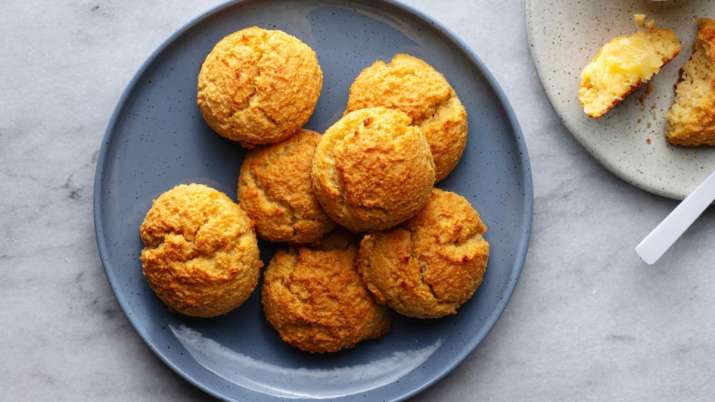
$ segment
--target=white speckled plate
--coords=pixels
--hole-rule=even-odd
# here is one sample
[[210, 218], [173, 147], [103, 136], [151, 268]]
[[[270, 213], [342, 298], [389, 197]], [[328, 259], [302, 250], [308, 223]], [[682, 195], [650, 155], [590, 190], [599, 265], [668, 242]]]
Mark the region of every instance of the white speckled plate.
[[[695, 18], [699, 16], [715, 17], [715, 0], [677, 0], [661, 3], [643, 0], [525, 0], [530, 48], [541, 80], [554, 109], [577, 140], [599, 161], [609, 170], [626, 181], [647, 191], [671, 198], [682, 199], [715, 168], [715, 148], [684, 149], [668, 145], [664, 138], [665, 115], [673, 99], [673, 87], [677, 80], [679, 70], [689, 58], [695, 31]], [[639, 11], [655, 18], [657, 25], [675, 30], [682, 43], [682, 53], [664, 68], [652, 81], [652, 92], [647, 97], [644, 87], [637, 91], [624, 102], [601, 119], [593, 120], [586, 117], [577, 99], [578, 87], [581, 71], [601, 46], [614, 36], [635, 31], [631, 16]]]

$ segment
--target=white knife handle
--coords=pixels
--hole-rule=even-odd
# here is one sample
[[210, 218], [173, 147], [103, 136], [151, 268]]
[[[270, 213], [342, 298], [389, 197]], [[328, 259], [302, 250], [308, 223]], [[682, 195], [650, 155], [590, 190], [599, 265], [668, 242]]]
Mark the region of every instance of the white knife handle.
[[715, 172], [713, 172], [686, 198], [652, 231], [647, 235], [635, 249], [638, 255], [648, 264], [654, 264], [675, 242], [707, 208], [715, 199]]

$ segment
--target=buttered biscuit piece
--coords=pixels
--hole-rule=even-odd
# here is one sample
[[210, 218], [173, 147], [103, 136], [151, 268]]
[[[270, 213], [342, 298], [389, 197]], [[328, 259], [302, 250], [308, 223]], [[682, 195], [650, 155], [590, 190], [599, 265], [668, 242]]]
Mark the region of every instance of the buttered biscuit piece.
[[205, 59], [198, 76], [198, 86], [197, 103], [206, 122], [218, 134], [250, 148], [256, 145], [280, 142], [294, 133], [306, 123], [314, 111], [322, 87], [323, 77], [315, 52], [307, 45], [295, 37], [281, 31], [250, 27], [231, 34], [219, 41]]
[[644, 16], [638, 14], [635, 19], [639, 26], [639, 30], [634, 34], [616, 37], [603, 46], [596, 56], [584, 69], [582, 73], [579, 91], [579, 99], [586, 114], [591, 117], [597, 118], [602, 116], [618, 104], [629, 94], [643, 84], [647, 82], [660, 71], [661, 67], [679, 54], [681, 47], [678, 39], [672, 30], [656, 28], [652, 21], [646, 21]]
[[435, 179], [434, 164], [427, 141], [419, 128], [412, 125], [409, 116], [397, 110], [378, 107], [358, 110], [348, 113], [326, 131], [317, 147], [313, 160], [312, 171], [312, 181], [314, 193], [325, 211], [332, 220], [354, 232], [385, 230], [413, 217], [426, 203]]
[[453, 170], [459, 161], [467, 143], [467, 113], [455, 91], [444, 76], [423, 60], [407, 54], [396, 54], [389, 63], [379, 60], [361, 72], [351, 86], [346, 109], [347, 112], [369, 107], [380, 106], [401, 110], [411, 117], [414, 125], [419, 126], [426, 137], [435, 163], [436, 180], [441, 180]]
[[238, 193], [241, 206], [255, 222], [258, 235], [267, 240], [280, 242], [303, 243], [314, 242], [333, 229], [335, 225], [322, 210], [312, 191], [310, 174], [314, 152], [320, 140], [320, 135], [310, 130], [303, 130], [283, 142], [249, 151], [242, 164], [238, 183]]
[[222, 192], [200, 184], [178, 185], [159, 196], [153, 203], [140, 228], [140, 236], [144, 246], [140, 256], [144, 275], [157, 296], [174, 311], [190, 316], [211, 317], [225, 314], [239, 306], [250, 296], [257, 283], [261, 262], [255, 234], [251, 220], [241, 208]]
[[685, 146], [715, 145], [715, 19], [699, 19], [698, 24], [698, 32], [692, 56], [682, 70], [680, 79], [676, 87], [676, 95], [675, 100], [667, 115], [667, 139], [671, 144]]
[[390, 231], [366, 235], [360, 245], [358, 268], [367, 287], [379, 302], [387, 305], [399, 313], [407, 316], [419, 318], [436, 318], [457, 313], [458, 308], [468, 301], [482, 282], [487, 266], [490, 245], [483, 236], [487, 229], [477, 212], [466, 199], [455, 193], [434, 189], [426, 206], [419, 214], [404, 224]]

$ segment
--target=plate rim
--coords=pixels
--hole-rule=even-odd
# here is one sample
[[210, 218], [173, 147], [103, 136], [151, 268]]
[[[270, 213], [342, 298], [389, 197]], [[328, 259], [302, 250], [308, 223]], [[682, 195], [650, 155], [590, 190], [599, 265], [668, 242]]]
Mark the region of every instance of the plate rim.
[[534, 35], [535, 29], [532, 16], [535, 0], [525, 0], [525, 15], [527, 30], [527, 37], [529, 52], [531, 59], [534, 64], [541, 86], [549, 102], [554, 113], [559, 119], [561, 123], [571, 135], [587, 152], [594, 159], [609, 172], [623, 181], [646, 192], [659, 196], [675, 200], [682, 200], [689, 194], [683, 194], [663, 188], [659, 187], [654, 184], [643, 181], [634, 176], [630, 176], [624, 171], [618, 168], [615, 163], [609, 162], [605, 156], [597, 152], [595, 148], [589, 145], [586, 140], [587, 136], [583, 135], [570, 124], [565, 118], [556, 106], [557, 102], [555, 93], [545, 84], [544, 71], [544, 67], [535, 54]]
[[[532, 232], [534, 195], [531, 165], [525, 138], [513, 108], [501, 86], [482, 60], [467, 43], [443, 24], [403, 0], [381, 0], [377, 2], [362, 0], [360, 2], [393, 7], [429, 25], [455, 45], [480, 72], [504, 111], [512, 130], [515, 144], [519, 153], [520, 171], [524, 187], [523, 201], [524, 209], [521, 219], [524, 223], [524, 229], [516, 249], [510, 277], [495, 308], [485, 321], [484, 329], [478, 333], [433, 376], [419, 386], [397, 392], [390, 400], [400, 401], [418, 394], [437, 383], [464, 361], [489, 334], [509, 303], [524, 267]], [[93, 215], [96, 243], [101, 263], [113, 293], [125, 316], [141, 339], [160, 360], [183, 379], [208, 394], [226, 401], [229, 396], [205, 384], [176, 364], [156, 345], [148, 340], [147, 334], [139, 328], [133, 316], [127, 313], [127, 302], [122, 293], [117, 291], [117, 280], [112, 272], [116, 272], [110, 259], [102, 216], [104, 172], [109, 148], [117, 122], [129, 96], [143, 75], [163, 51], [185, 33], [203, 20], [234, 6], [244, 3], [254, 2], [257, 0], [228, 0], [206, 10], [191, 18], [154, 49], [136, 71], [123, 90], [114, 108], [103, 135], [95, 167], [93, 186]], [[386, 386], [382, 386], [370, 391], [377, 391]], [[263, 394], [267, 397], [277, 398], [273, 395]]]

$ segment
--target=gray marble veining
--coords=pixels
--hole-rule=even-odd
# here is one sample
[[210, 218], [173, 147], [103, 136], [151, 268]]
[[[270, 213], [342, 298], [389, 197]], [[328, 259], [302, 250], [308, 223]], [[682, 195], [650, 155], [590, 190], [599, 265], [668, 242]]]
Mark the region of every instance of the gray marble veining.
[[[563, 128], [544, 96], [528, 52], [522, 1], [516, 0], [421, 0], [411, 2], [452, 28], [477, 51], [501, 83], [516, 110], [529, 145], [534, 175], [536, 204], [533, 237], [525, 270], [509, 307], [485, 342], [453, 373], [415, 400], [565, 401], [570, 400], [710, 400], [715, 393], [715, 228], [715, 211], [708, 211], [659, 264], [650, 268], [639, 261], [632, 248], [676, 203], [650, 195], [617, 180], [591, 159]], [[69, 0], [61, 2], [5, 0], [0, 7], [0, 214], [0, 401], [43, 401], [47, 400], [174, 401], [211, 400], [165, 367], [139, 339], [120, 310], [107, 283], [96, 252], [91, 211], [92, 178], [100, 138], [122, 89], [148, 54], [187, 20], [210, 7], [218, 1], [99, 1]]]

